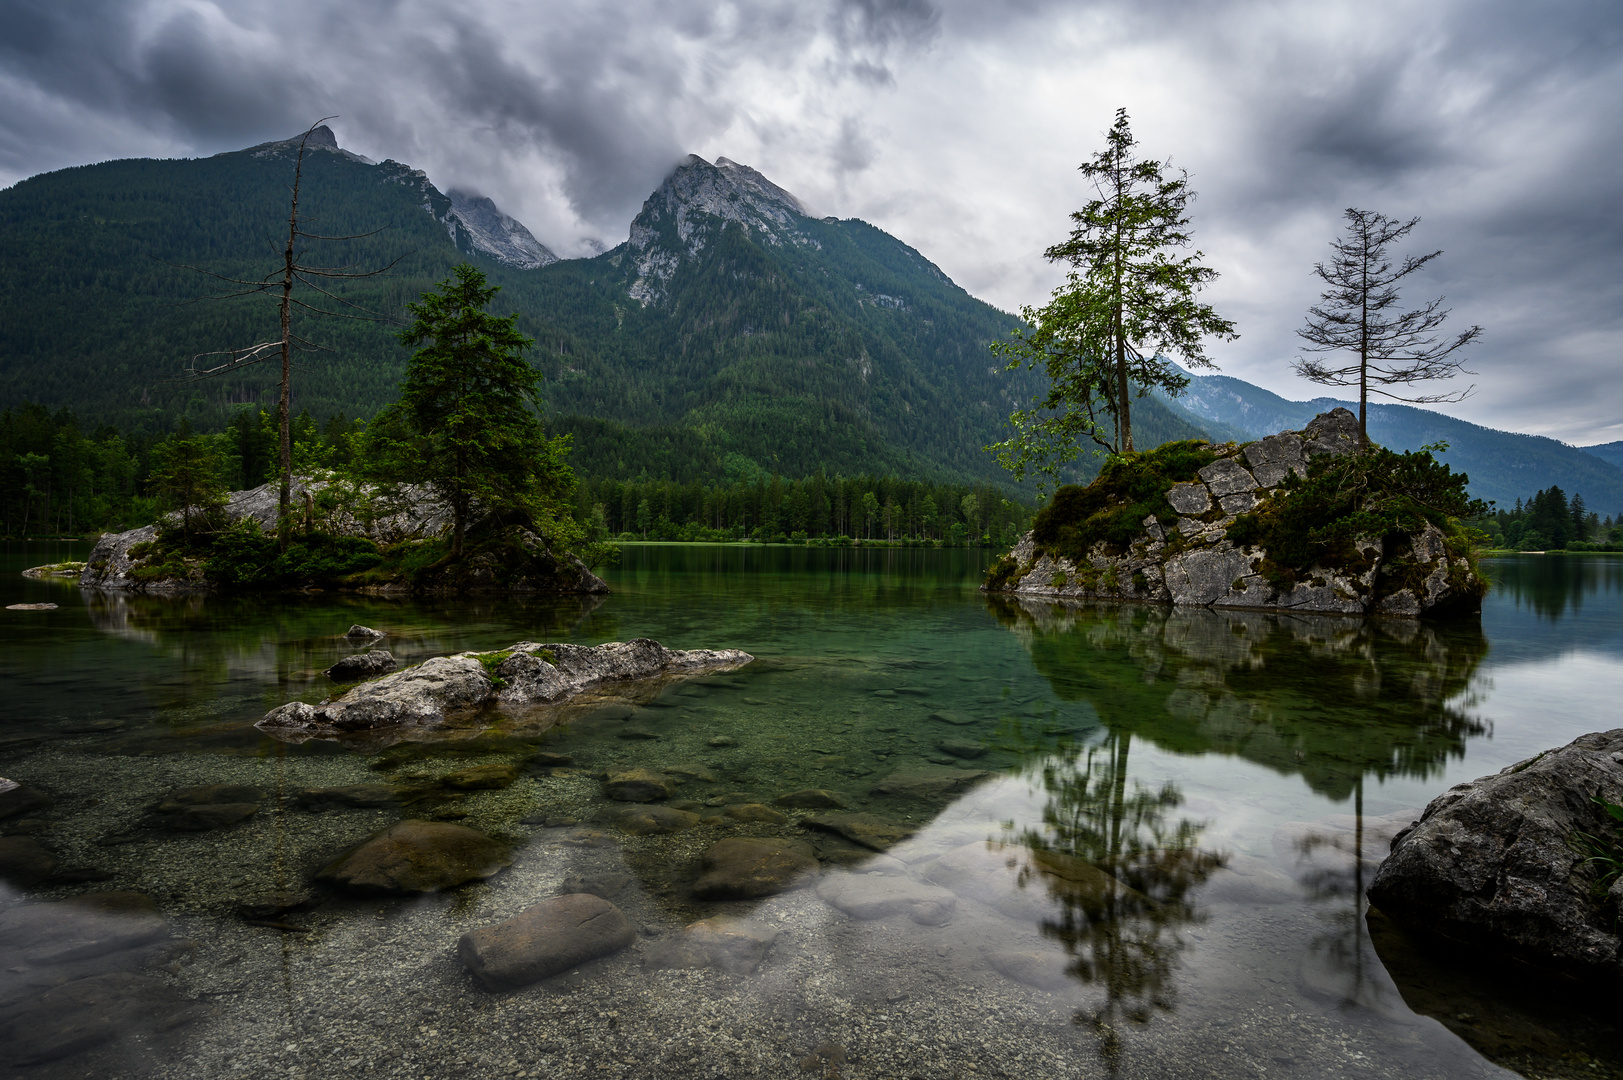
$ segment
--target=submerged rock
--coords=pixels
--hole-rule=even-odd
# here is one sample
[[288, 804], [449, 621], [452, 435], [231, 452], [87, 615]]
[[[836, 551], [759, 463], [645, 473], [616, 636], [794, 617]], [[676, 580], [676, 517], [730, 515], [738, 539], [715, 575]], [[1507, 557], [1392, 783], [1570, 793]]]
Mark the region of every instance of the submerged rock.
[[920, 766], [899, 769], [885, 777], [871, 788], [872, 794], [908, 799], [935, 800], [959, 791], [990, 775], [985, 770], [971, 770], [948, 766]]
[[316, 810], [334, 807], [372, 809], [396, 806], [401, 802], [401, 793], [393, 785], [377, 783], [302, 790], [295, 797], [296, 804], [307, 809]]
[[855, 918], [866, 920], [877, 919], [896, 914], [906, 914], [916, 924], [939, 927], [950, 921], [956, 907], [956, 896], [948, 889], [919, 882], [907, 877], [881, 874], [859, 874], [837, 873], [821, 879], [817, 888], [818, 896], [833, 907]]
[[695, 922], [681, 931], [653, 943], [643, 957], [646, 967], [688, 969], [714, 968], [736, 975], [750, 974], [759, 967], [779, 935], [777, 930], [747, 920], [716, 918]]
[[608, 774], [604, 787], [606, 797], [616, 801], [642, 803], [669, 798], [674, 792], [674, 787], [668, 777], [645, 767], [613, 771]]
[[775, 801], [781, 806], [805, 809], [846, 809], [849, 805], [841, 796], [824, 789], [807, 789], [778, 796]]
[[240, 785], [209, 785], [172, 792], [157, 804], [149, 824], [178, 831], [207, 831], [234, 825], [254, 815], [265, 793], [261, 789]]
[[[736, 650], [671, 650], [648, 638], [587, 647], [564, 643], [541, 644], [524, 641], [496, 654], [462, 654], [438, 657], [352, 688], [340, 696], [317, 705], [293, 701], [267, 713], [256, 726], [271, 732], [288, 731], [303, 734], [341, 733], [402, 726], [439, 724], [452, 714], [469, 711], [490, 703], [511, 706], [559, 704], [590, 688], [614, 682], [732, 669], [753, 661], [752, 655]], [[495, 664], [488, 672], [481, 657]]]
[[1623, 976], [1616, 905], [1623, 897], [1596, 892], [1596, 869], [1584, 859], [1586, 843], [1620, 855], [1618, 825], [1595, 800], [1623, 804], [1623, 729], [1587, 735], [1492, 775], [1454, 787], [1430, 803], [1417, 823], [1397, 834], [1368, 891], [1370, 902], [1395, 921], [1570, 976], [1610, 980]]
[[27, 836], [0, 836], [0, 881], [19, 889], [29, 889], [41, 884], [51, 877], [59, 865], [56, 856], [39, 841]]
[[508, 763], [494, 763], [473, 766], [448, 774], [441, 778], [441, 783], [455, 790], [497, 790], [509, 787], [518, 777], [518, 766]]
[[917, 829], [868, 813], [829, 813], [802, 819], [802, 826], [833, 833], [871, 850], [882, 852], [913, 836]]
[[623, 831], [633, 835], [657, 835], [679, 832], [697, 825], [701, 816], [693, 812], [665, 806], [640, 806], [628, 808], [615, 815], [614, 824]]
[[48, 794], [35, 787], [17, 781], [0, 778], [0, 820], [23, 815], [49, 806], [53, 800]]
[[386, 674], [397, 667], [397, 661], [391, 653], [385, 650], [370, 650], [365, 653], [352, 655], [340, 660], [325, 671], [327, 676], [337, 682], [352, 682], [372, 678]]
[[469, 881], [491, 877], [513, 861], [505, 846], [478, 831], [454, 824], [407, 819], [388, 827], [335, 859], [319, 871], [316, 878], [351, 890], [409, 893], [430, 893], [456, 887]]
[[105, 892], [86, 894], [63, 901], [20, 906], [0, 913], [0, 949], [14, 951], [23, 961], [36, 966], [58, 964], [88, 959], [153, 942], [167, 934], [167, 923], [150, 897], [138, 892]]
[[705, 851], [702, 857], [703, 874], [693, 885], [693, 894], [702, 899], [718, 900], [749, 899], [773, 895], [803, 887], [814, 881], [819, 871], [819, 862], [806, 845], [792, 841], [762, 838], [735, 837], [720, 841]]
[[618, 952], [635, 941], [636, 931], [615, 905], [598, 896], [582, 893], [558, 896], [528, 908], [510, 920], [464, 933], [458, 944], [458, 958], [488, 991], [513, 989], [562, 972], [596, 958]]

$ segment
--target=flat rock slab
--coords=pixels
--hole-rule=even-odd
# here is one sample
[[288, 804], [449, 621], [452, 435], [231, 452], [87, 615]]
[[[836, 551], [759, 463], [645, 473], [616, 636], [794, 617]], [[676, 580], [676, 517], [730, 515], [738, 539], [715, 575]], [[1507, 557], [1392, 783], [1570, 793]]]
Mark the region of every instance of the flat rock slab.
[[177, 831], [194, 832], [208, 831], [233, 826], [251, 817], [258, 811], [258, 803], [239, 803], [211, 804], [183, 807], [173, 812], [158, 816], [155, 821], [164, 827]]
[[509, 786], [518, 778], [518, 766], [508, 763], [496, 763], [473, 766], [456, 771], [441, 778], [442, 785], [455, 790], [498, 790]]
[[432, 893], [491, 876], [512, 863], [507, 848], [484, 834], [457, 824], [407, 819], [381, 831], [326, 865], [316, 878], [350, 890], [404, 893]]
[[1619, 936], [1613, 915], [1592, 894], [1593, 872], [1571, 845], [1575, 832], [1612, 836], [1616, 825], [1594, 799], [1623, 804], [1623, 729], [1584, 735], [1565, 746], [1451, 789], [1431, 802], [1417, 823], [1398, 834], [1368, 891], [1371, 903], [1396, 921], [1571, 976], [1608, 981], [1623, 975]]
[[814, 809], [846, 809], [849, 805], [842, 797], [833, 792], [823, 789], [807, 789], [778, 796], [775, 801], [778, 805], [791, 808]]
[[868, 813], [829, 813], [803, 819], [802, 826], [833, 833], [869, 849], [882, 852], [913, 836], [917, 832], [914, 828]]
[[759, 967], [778, 937], [778, 931], [758, 923], [740, 919], [715, 918], [695, 922], [680, 932], [654, 942], [645, 953], [644, 963], [646, 967], [688, 969], [713, 968], [737, 975], [751, 974]]
[[822, 878], [817, 887], [817, 896], [833, 907], [855, 918], [871, 920], [904, 913], [919, 925], [940, 926], [951, 920], [958, 899], [947, 889], [919, 882], [907, 877], [878, 874], [854, 874], [838, 873]]
[[240, 785], [208, 785], [177, 790], [164, 797], [156, 806], [157, 811], [165, 813], [175, 812], [190, 806], [226, 804], [259, 803], [264, 797], [264, 791], [255, 787]]
[[167, 935], [167, 923], [150, 897], [136, 892], [89, 893], [63, 901], [19, 906], [0, 913], [0, 946], [36, 966], [60, 964], [92, 958], [145, 944]]
[[942, 710], [930, 713], [928, 718], [933, 721], [944, 723], [955, 726], [968, 726], [976, 723], [975, 718], [958, 712]]
[[32, 1065], [61, 1059], [126, 1036], [139, 1036], [172, 1029], [202, 1016], [202, 1009], [177, 997], [168, 984], [159, 978], [126, 972], [110, 972], [64, 982], [8, 1010], [6, 1018], [0, 1025], [0, 1046], [4, 1046], [7, 1064]]
[[561, 895], [580, 893], [590, 894], [611, 901], [632, 882], [631, 874], [614, 871], [606, 871], [586, 874], [571, 874], [564, 879], [557, 891]]
[[613, 822], [620, 830], [633, 835], [660, 835], [678, 832], [691, 828], [700, 822], [700, 814], [665, 806], [637, 806], [624, 809], [614, 816]]
[[49, 807], [52, 801], [51, 797], [39, 789], [17, 781], [0, 778], [0, 821]]
[[702, 857], [703, 874], [693, 885], [693, 894], [700, 899], [718, 900], [749, 899], [778, 894], [807, 886], [818, 876], [820, 865], [808, 845], [796, 842], [776, 839], [736, 837], [720, 841], [705, 851]]
[[990, 774], [983, 770], [967, 770], [954, 767], [920, 766], [896, 770], [869, 789], [873, 795], [922, 800], [938, 799], [965, 789]]
[[986, 745], [982, 743], [968, 740], [954, 739], [940, 741], [938, 746], [941, 751], [955, 758], [970, 760], [978, 758], [984, 755], [987, 749]]
[[1076, 983], [1069, 973], [1070, 961], [1063, 953], [1056, 951], [999, 949], [986, 951], [984, 955], [990, 967], [1011, 980], [1042, 990], [1056, 991]]
[[394, 670], [398, 665], [394, 656], [386, 650], [371, 650], [365, 653], [352, 655], [340, 660], [325, 671], [327, 676], [337, 682], [353, 682], [382, 676]]
[[35, 838], [24, 836], [0, 836], [0, 880], [16, 888], [27, 889], [41, 884], [51, 877], [59, 865], [56, 856]]
[[569, 970], [593, 959], [618, 952], [636, 940], [636, 930], [614, 904], [598, 896], [582, 893], [558, 896], [528, 908], [510, 920], [464, 933], [458, 944], [458, 958], [488, 991], [510, 990]]
[[295, 803], [308, 809], [335, 807], [370, 809], [392, 807], [400, 804], [400, 793], [393, 785], [377, 783], [302, 790], [295, 797]]
[[763, 804], [755, 803], [744, 803], [725, 806], [723, 812], [726, 817], [739, 822], [750, 823], [783, 824], [789, 820], [786, 815]]
[[644, 803], [669, 798], [674, 792], [674, 786], [669, 778], [663, 774], [646, 768], [636, 768], [609, 772], [603, 791], [607, 797], [615, 801]]

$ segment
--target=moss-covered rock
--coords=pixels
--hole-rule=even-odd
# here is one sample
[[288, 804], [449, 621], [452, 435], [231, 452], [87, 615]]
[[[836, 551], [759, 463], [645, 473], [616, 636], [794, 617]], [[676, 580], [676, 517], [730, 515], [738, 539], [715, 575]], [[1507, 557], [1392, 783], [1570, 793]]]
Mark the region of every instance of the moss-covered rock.
[[1114, 457], [1088, 487], [1063, 487], [1035, 520], [1032, 531], [987, 573], [986, 591], [1072, 599], [1119, 599], [1193, 605], [1411, 617], [1478, 610], [1487, 587], [1456, 519], [1479, 509], [1466, 493], [1467, 476], [1453, 473], [1425, 452], [1398, 454], [1379, 447], [1360, 449], [1355, 416], [1343, 408], [1319, 416], [1300, 432], [1286, 432], [1247, 444], [1172, 443], [1151, 452]]

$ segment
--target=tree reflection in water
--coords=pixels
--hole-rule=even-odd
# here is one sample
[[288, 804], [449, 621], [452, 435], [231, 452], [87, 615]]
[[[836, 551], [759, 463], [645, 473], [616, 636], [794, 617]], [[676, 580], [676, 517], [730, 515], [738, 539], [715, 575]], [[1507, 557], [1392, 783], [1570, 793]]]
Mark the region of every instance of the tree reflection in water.
[[[988, 601], [995, 616], [1022, 640], [1059, 699], [1089, 706], [1101, 726], [1088, 746], [1071, 745], [1065, 734], [1008, 718], [1001, 730], [1007, 746], [1027, 754], [1046, 799], [1041, 828], [1007, 829], [1006, 841], [1033, 849], [1028, 875], [1041, 874], [1062, 913], [1042, 930], [1065, 945], [1074, 977], [1104, 989], [1104, 1003], [1092, 1017], [1107, 1061], [1117, 1056], [1116, 1018], [1142, 1021], [1173, 1006], [1180, 928], [1201, 919], [1193, 893], [1221, 860], [1197, 848], [1203, 825], [1171, 816], [1183, 799], [1174, 785], [1131, 776], [1128, 752], [1135, 736], [1174, 754], [1236, 756], [1302, 782], [1330, 802], [1354, 802], [1350, 829], [1296, 837], [1309, 896], [1338, 908], [1318, 946], [1325, 964], [1339, 974], [1348, 1001], [1365, 997], [1367, 942], [1363, 932], [1363, 889], [1369, 862], [1362, 796], [1366, 778], [1431, 778], [1489, 728], [1473, 714], [1471, 680], [1488, 647], [1477, 622], [1439, 624], [1130, 605], [1067, 606], [994, 597]], [[1112, 875], [1105, 886], [1080, 889], [1058, 868], [1075, 859]], [[1375, 827], [1389, 836], [1390, 822]]]

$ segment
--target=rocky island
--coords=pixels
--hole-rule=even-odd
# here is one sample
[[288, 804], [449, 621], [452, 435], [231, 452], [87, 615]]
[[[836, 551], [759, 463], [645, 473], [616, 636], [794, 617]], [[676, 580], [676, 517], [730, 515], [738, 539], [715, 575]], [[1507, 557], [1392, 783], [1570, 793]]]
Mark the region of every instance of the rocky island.
[[1019, 544], [990, 571], [984, 590], [1032, 599], [1138, 601], [1214, 607], [1402, 617], [1477, 612], [1488, 584], [1475, 569], [1471, 549], [1454, 518], [1476, 508], [1464, 494], [1465, 476], [1452, 473], [1424, 451], [1399, 455], [1375, 446], [1361, 452], [1356, 416], [1343, 407], [1315, 417], [1302, 431], [1286, 431], [1248, 444], [1170, 443], [1152, 452], [1115, 456], [1088, 487], [1061, 487]]
[[210, 544], [188, 546], [176, 537], [176, 513], [167, 522], [100, 537], [78, 576], [81, 589], [168, 594], [206, 592], [224, 587], [335, 588], [377, 593], [485, 593], [502, 592], [607, 593], [608, 585], [570, 552], [555, 552], [541, 536], [522, 526], [479, 521], [479, 543], [464, 560], [453, 561], [422, 556], [448, 531], [451, 517], [441, 501], [425, 486], [405, 486], [390, 499], [364, 487], [348, 489], [327, 481], [296, 477], [290, 487], [295, 504], [305, 506], [303, 533], [292, 558], [282, 557], [254, 582], [245, 581], [245, 565], [278, 560], [272, 541], [279, 510], [279, 487], [274, 481], [249, 490], [230, 492], [212, 516], [220, 531]]

